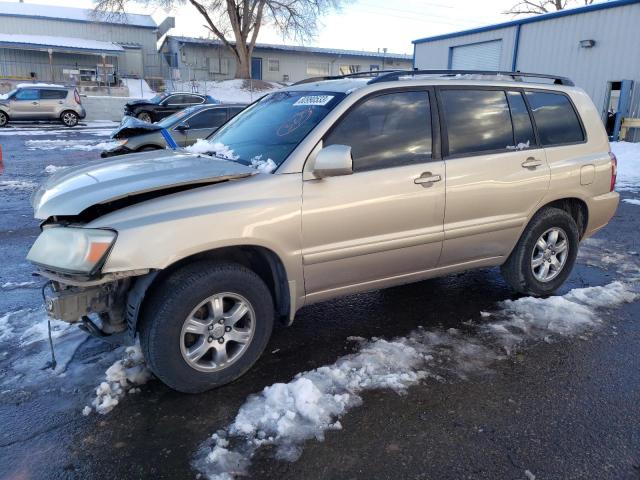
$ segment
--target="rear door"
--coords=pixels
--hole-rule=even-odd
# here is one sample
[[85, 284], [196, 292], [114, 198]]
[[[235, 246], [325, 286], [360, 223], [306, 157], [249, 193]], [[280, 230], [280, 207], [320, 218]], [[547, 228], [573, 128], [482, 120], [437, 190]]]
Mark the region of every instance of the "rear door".
[[28, 120], [40, 118], [39, 105], [40, 107], [40, 99], [39, 90], [34, 88], [25, 88], [19, 90], [12, 98], [10, 101], [10, 117], [15, 120]]
[[522, 91], [518, 89], [471, 87], [442, 87], [438, 91], [443, 136], [442, 140], [447, 172], [446, 205], [444, 224], [445, 236], [440, 266], [448, 266], [481, 260], [503, 257], [509, 254], [529, 216], [539, 203], [549, 187], [550, 173], [544, 149], [540, 147]]
[[[189, 126], [188, 130], [184, 130], [184, 137], [185, 145], [190, 145], [194, 143], [199, 139], [205, 138], [216, 130], [226, 122], [228, 114], [226, 107], [214, 107], [199, 111], [185, 121]], [[175, 138], [180, 136], [179, 132], [178, 134], [172, 136]]]
[[57, 118], [64, 106], [65, 100], [67, 96], [67, 90], [57, 89], [40, 89], [40, 101], [39, 110], [42, 115], [50, 119]]

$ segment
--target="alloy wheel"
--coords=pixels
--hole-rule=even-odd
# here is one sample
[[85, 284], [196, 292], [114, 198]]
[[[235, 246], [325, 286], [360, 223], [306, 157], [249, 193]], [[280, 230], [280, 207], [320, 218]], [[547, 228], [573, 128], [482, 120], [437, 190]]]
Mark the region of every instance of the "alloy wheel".
[[565, 266], [569, 252], [569, 244], [567, 234], [560, 228], [554, 227], [545, 231], [538, 239], [533, 250], [531, 260], [531, 266], [534, 277], [539, 281], [544, 283], [552, 280], [558, 276]]

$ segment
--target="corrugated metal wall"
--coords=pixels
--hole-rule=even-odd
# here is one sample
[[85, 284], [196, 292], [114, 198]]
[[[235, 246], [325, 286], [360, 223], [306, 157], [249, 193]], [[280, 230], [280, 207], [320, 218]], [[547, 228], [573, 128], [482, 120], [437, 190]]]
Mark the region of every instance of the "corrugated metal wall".
[[[521, 25], [516, 68], [521, 71], [562, 75], [570, 78], [590, 95], [599, 111], [604, 112], [608, 85], [610, 81], [635, 80], [630, 116], [640, 117], [640, 3], [612, 8], [586, 12]], [[512, 64], [516, 26], [415, 44], [415, 65], [419, 68], [448, 68], [450, 49], [455, 46], [498, 39], [502, 39], [501, 69], [511, 70]], [[596, 40], [593, 48], [580, 48], [579, 40]], [[640, 139], [640, 133], [634, 133], [634, 138]]]

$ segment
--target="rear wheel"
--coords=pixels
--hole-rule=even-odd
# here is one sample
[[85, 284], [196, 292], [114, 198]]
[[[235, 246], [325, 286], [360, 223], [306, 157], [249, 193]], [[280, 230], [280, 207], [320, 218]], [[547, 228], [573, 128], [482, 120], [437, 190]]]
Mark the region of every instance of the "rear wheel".
[[245, 373], [261, 355], [270, 337], [274, 320], [274, 308], [270, 291], [257, 274], [238, 264], [199, 262], [174, 272], [153, 293], [145, 306], [140, 325], [140, 340], [145, 357], [153, 373], [170, 387], [185, 393], [198, 393], [229, 383]]
[[7, 126], [8, 122], [8, 115], [5, 113], [1, 111], [0, 112], [0, 128]]
[[502, 273], [506, 281], [518, 292], [536, 296], [544, 296], [552, 293], [562, 285], [572, 270], [577, 254], [579, 243], [579, 232], [576, 222], [566, 211], [556, 208], [545, 208], [536, 214], [527, 226], [514, 250], [502, 268]]
[[78, 123], [79, 117], [75, 112], [71, 111], [66, 111], [61, 114], [60, 119], [65, 126], [69, 127], [73, 127], [77, 125]]
[[153, 123], [152, 117], [150, 113], [146, 111], [139, 112], [136, 116], [139, 120], [150, 123]]

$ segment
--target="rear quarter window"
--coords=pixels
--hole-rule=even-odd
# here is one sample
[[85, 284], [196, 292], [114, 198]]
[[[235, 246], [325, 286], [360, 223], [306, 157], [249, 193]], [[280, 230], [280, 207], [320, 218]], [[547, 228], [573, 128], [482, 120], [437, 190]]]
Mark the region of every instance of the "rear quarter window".
[[585, 139], [584, 133], [575, 109], [566, 95], [558, 93], [547, 92], [527, 91], [525, 94], [531, 108], [542, 146], [548, 146], [583, 142]]

